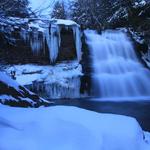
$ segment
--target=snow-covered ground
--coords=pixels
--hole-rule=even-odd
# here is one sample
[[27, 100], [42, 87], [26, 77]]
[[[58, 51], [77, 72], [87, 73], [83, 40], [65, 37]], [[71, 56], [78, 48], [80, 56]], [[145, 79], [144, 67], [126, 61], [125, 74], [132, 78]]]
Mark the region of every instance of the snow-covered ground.
[[46, 83], [56, 83], [56, 82], [63, 85], [68, 83], [67, 82], [68, 78], [70, 78], [77, 77], [82, 75], [82, 68], [80, 64], [78, 62], [74, 61], [66, 62], [59, 63], [54, 66], [48, 65], [46, 66], [30, 64], [22, 65], [14, 65], [10, 67], [6, 67], [5, 71], [6, 71], [9, 75], [11, 71], [15, 71], [16, 73], [16, 80], [19, 84], [24, 85], [29, 85], [33, 83], [31, 82], [38, 81], [43, 81]]
[[16, 80], [19, 84], [27, 87], [31, 90], [38, 93], [41, 96], [45, 98], [68, 98], [79, 97], [80, 93], [80, 76], [82, 76], [82, 68], [80, 64], [76, 61], [70, 61], [66, 62], [63, 62], [54, 66], [49, 66], [51, 65], [46, 66], [42, 66], [30, 64], [24, 65], [15, 65], [10, 67], [6, 67], [5, 71], [10, 75], [11, 71], [15, 71], [16, 73]]
[[150, 134], [147, 132], [143, 132], [141, 128], [135, 119], [129, 117], [117, 115], [107, 114], [101, 114], [73, 107], [63, 106], [58, 106], [46, 108], [31, 109], [13, 108], [0, 105], [0, 134], [1, 132], [0, 149], [3, 150], [60, 150], [123, 150], [150, 150]]

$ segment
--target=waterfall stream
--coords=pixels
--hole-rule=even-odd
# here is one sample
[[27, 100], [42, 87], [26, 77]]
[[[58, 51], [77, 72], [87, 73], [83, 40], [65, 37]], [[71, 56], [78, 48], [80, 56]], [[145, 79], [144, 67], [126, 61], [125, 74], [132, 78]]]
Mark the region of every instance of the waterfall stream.
[[91, 53], [91, 57], [93, 62], [93, 91], [95, 91], [95, 95], [100, 98], [108, 99], [111, 98], [116, 98], [135, 99], [133, 98], [139, 99], [150, 96], [150, 71], [144, 67], [142, 63], [138, 59], [131, 42], [127, 36], [126, 34], [121, 31], [110, 30], [104, 31], [101, 35], [97, 33], [94, 31], [86, 30], [85, 33], [88, 45]]

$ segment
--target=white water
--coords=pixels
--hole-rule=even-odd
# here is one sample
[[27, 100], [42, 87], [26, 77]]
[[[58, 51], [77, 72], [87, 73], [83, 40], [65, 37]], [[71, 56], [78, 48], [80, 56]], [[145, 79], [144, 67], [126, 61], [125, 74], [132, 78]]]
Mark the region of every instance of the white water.
[[95, 94], [99, 97], [103, 99], [108, 98], [106, 99], [115, 98], [120, 98], [127, 99], [125, 98], [134, 99], [141, 99], [141, 97], [146, 97], [150, 96], [150, 86], [149, 88], [150, 80], [150, 71], [143, 66], [139, 61], [137, 57], [131, 42], [128, 38], [126, 34], [120, 31], [111, 31], [110, 30], [103, 32], [102, 35], [98, 35], [96, 32], [92, 31], [87, 31], [85, 32], [87, 39], [87, 43], [90, 49], [93, 62], [94, 75], [93, 76], [93, 88], [96, 92]]

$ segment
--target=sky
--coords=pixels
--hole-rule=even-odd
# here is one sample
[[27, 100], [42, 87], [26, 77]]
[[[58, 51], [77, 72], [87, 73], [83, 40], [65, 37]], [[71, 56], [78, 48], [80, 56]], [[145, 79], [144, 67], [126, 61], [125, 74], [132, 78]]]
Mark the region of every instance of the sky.
[[[41, 14], [38, 15], [41, 15], [48, 16], [52, 10], [53, 7], [56, 1], [59, 1], [57, 0], [29, 0], [29, 4], [30, 2], [29, 6], [33, 9], [31, 10], [36, 11]], [[70, 1], [68, 0], [58, 0], [61, 1], [65, 1], [67, 3]], [[43, 11], [38, 11], [41, 10]]]

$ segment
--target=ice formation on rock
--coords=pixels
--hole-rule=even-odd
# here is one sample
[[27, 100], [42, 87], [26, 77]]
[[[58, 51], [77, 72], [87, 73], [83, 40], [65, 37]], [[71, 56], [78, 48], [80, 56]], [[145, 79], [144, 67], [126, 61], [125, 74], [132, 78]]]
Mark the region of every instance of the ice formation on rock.
[[82, 60], [81, 59], [81, 49], [80, 28], [79, 30], [80, 26], [78, 24], [73, 21], [69, 20], [64, 20], [61, 19], [57, 20], [50, 20], [45, 22], [40, 20], [35, 22], [36, 23], [31, 23], [29, 24], [29, 28], [28, 30], [22, 29], [20, 34], [23, 40], [27, 43], [29, 43], [32, 50], [33, 54], [37, 55], [40, 54], [41, 50], [44, 54], [45, 52], [45, 45], [47, 45], [49, 53], [49, 58], [51, 63], [53, 63], [56, 61], [61, 43], [61, 35], [60, 35], [62, 27], [64, 27], [67, 29], [72, 29], [73, 31], [75, 43], [77, 56], [78, 61]]
[[76, 61], [72, 61], [68, 62], [62, 62], [61, 64], [57, 64], [54, 66], [48, 66], [30, 65], [32, 64], [24, 65], [16, 65], [12, 67], [8, 67], [5, 71], [10, 75], [11, 71], [15, 71], [16, 73], [16, 80], [19, 84], [24, 86], [30, 90], [33, 91], [42, 97], [49, 99], [54, 98], [54, 99], [59, 98], [77, 98], [81, 97], [80, 90], [80, 78], [83, 74], [82, 73], [82, 68], [80, 64]]
[[29, 89], [36, 92], [42, 97], [47, 98], [45, 99], [50, 99], [54, 98], [52, 99], [68, 98], [80, 98], [80, 77], [75, 77], [73, 78], [68, 78], [65, 83], [56, 83], [58, 82], [51, 83], [37, 82], [33, 82], [33, 84], [27, 86], [25, 86]]

